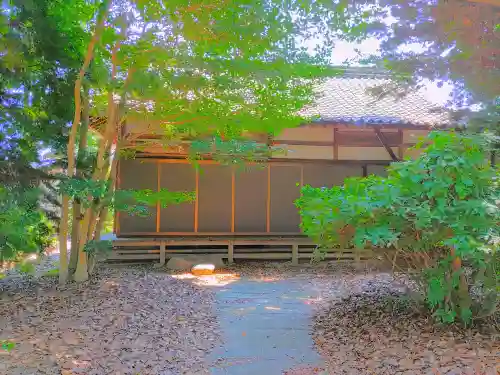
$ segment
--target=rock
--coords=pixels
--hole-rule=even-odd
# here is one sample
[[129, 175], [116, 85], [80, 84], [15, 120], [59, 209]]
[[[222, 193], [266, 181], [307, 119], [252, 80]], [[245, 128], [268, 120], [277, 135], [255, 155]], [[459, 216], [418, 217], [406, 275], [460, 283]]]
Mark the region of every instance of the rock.
[[192, 259], [188, 259], [183, 257], [173, 257], [167, 262], [166, 267], [171, 270], [182, 271], [186, 271], [190, 270], [193, 266], [195, 262], [194, 263]]
[[223, 255], [214, 254], [200, 255], [196, 255], [180, 255], [172, 257], [167, 263], [167, 268], [172, 270], [183, 271], [190, 271], [192, 267], [198, 264], [212, 264], [217, 270], [224, 267]]

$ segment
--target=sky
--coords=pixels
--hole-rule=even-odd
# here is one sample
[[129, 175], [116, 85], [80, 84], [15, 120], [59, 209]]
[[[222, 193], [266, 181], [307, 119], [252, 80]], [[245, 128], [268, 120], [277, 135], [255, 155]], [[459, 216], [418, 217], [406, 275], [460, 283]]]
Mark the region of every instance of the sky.
[[[374, 37], [365, 39], [362, 43], [350, 43], [346, 41], [337, 40], [333, 49], [331, 62], [335, 65], [344, 65], [349, 60], [351, 66], [360, 66], [360, 64], [356, 64], [355, 60], [359, 59], [360, 55], [364, 55], [363, 57], [370, 55], [379, 55], [378, 51], [380, 47], [380, 41]], [[441, 87], [436, 86], [438, 84], [425, 79], [426, 84], [424, 89], [419, 92], [428, 100], [437, 105], [445, 106], [449, 100], [453, 88], [451, 84], [445, 84]], [[417, 43], [413, 43], [405, 46], [402, 51], [410, 51], [417, 52], [424, 51], [423, 46]], [[314, 49], [318, 42], [321, 43], [320, 37], [319, 40], [309, 40], [303, 41], [304, 45], [310, 53], [314, 53]], [[398, 19], [390, 14], [380, 21], [389, 26], [398, 22]]]
[[[357, 58], [358, 54], [357, 50], [362, 54], [367, 55], [376, 54], [381, 43], [375, 38], [370, 38], [360, 43], [351, 43], [344, 41], [337, 41], [333, 51], [332, 63], [336, 65], [343, 65], [346, 60], [352, 60]], [[446, 84], [439, 88], [436, 83], [427, 80], [425, 89], [420, 92], [426, 99], [438, 105], [444, 105], [449, 99], [452, 88], [452, 86]], [[407, 48], [414, 51], [421, 49], [417, 46], [411, 46]], [[354, 66], [359, 64], [351, 63]]]

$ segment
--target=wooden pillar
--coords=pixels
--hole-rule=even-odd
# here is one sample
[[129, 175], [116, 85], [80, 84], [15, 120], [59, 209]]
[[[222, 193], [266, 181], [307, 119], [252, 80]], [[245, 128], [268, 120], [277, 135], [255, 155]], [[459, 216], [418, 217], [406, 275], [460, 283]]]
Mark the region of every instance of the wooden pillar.
[[194, 223], [194, 232], [198, 232], [198, 221], [199, 201], [199, 167], [198, 165], [195, 169], [195, 202]]
[[269, 234], [270, 230], [270, 222], [271, 202], [271, 166], [269, 163], [267, 169], [268, 170], [267, 183], [267, 195], [266, 206], [267, 204], [266, 211], [266, 230]]
[[337, 136], [338, 128], [334, 128], [333, 133], [333, 156], [334, 160], [338, 160], [338, 149]]
[[165, 264], [166, 256], [166, 245], [164, 241], [161, 241], [160, 244], [160, 266], [162, 266]]
[[[161, 212], [160, 202], [156, 202], [156, 232], [159, 233], [160, 231], [160, 210]], [[157, 191], [158, 193], [161, 189], [161, 165], [158, 161], [156, 162], [157, 166]]]
[[[120, 233], [120, 212], [116, 210], [115, 209], [114, 216], [115, 214], [114, 221], [114, 232], [117, 237]], [[121, 176], [121, 164], [119, 160], [117, 163], [117, 174], [116, 189], [119, 190], [121, 185], [121, 180], [120, 182]]]
[[233, 165], [231, 173], [231, 214], [231, 232], [234, 233], [235, 231], [235, 168]]
[[230, 264], [234, 263], [234, 245], [233, 241], [229, 241], [228, 246], [228, 263]]
[[298, 265], [299, 263], [299, 256], [298, 249], [299, 251], [298, 244], [293, 244], [292, 247], [292, 265]]
[[398, 158], [401, 160], [405, 159], [404, 158], [404, 148], [403, 143], [404, 141], [403, 130], [401, 129], [398, 130], [399, 137], [398, 154]]

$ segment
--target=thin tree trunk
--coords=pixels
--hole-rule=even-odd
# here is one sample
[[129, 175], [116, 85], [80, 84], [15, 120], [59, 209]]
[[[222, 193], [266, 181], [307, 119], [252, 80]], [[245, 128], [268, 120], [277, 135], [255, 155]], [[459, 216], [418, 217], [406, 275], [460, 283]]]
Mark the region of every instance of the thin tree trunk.
[[86, 240], [88, 234], [90, 221], [91, 217], [91, 208], [87, 208], [84, 217], [82, 224], [81, 222], [80, 236], [81, 240], [78, 245], [78, 260], [76, 269], [74, 275], [74, 280], [77, 282], [82, 282], [88, 280], [87, 255], [84, 251]]
[[[81, 227], [80, 239], [78, 249], [78, 258], [77, 267], [74, 276], [75, 281], [80, 282], [88, 280], [88, 262], [87, 255], [84, 251], [85, 244], [92, 234], [93, 233], [89, 233], [94, 222], [93, 216], [95, 216], [92, 209], [90, 208], [85, 212], [83, 221]], [[111, 146], [113, 138], [113, 131], [114, 127], [110, 124], [114, 117], [113, 109], [109, 115], [105, 133], [105, 137], [101, 139], [97, 156], [97, 165], [93, 175], [93, 181], [101, 181], [105, 179], [109, 168], [109, 162], [106, 157], [106, 153], [110, 157]], [[111, 102], [110, 105], [115, 106]]]
[[[77, 156], [76, 177], [82, 178], [84, 174], [82, 166], [80, 165], [83, 161], [87, 145], [87, 139], [89, 124], [89, 113], [90, 109], [89, 107], [88, 88], [86, 88], [83, 98], [82, 121], [80, 128], [79, 136], [80, 136]], [[76, 269], [78, 258], [78, 249], [81, 219], [82, 219], [81, 204], [80, 200], [75, 200], [73, 204], [73, 217], [71, 239], [71, 248], [69, 264], [69, 272], [73, 273]]]
[[458, 297], [460, 301], [460, 307], [463, 311], [465, 309], [470, 309], [471, 304], [468, 287], [467, 281], [462, 268], [462, 261], [461, 257], [457, 256], [454, 248], [451, 249], [452, 263], [452, 268], [454, 273], [459, 271], [460, 275], [459, 277], [458, 292]]
[[[116, 162], [113, 158], [112, 151], [113, 142], [117, 133], [117, 125], [120, 121], [117, 111], [119, 108], [114, 99], [114, 90], [108, 91], [108, 106], [106, 127], [102, 138], [101, 138], [97, 154], [97, 165], [92, 177], [92, 181], [104, 181], [108, 176], [109, 168], [111, 164], [111, 179], [115, 180], [116, 168]], [[95, 221], [92, 216], [93, 213], [91, 209], [87, 209], [84, 216], [80, 237], [82, 239], [79, 244], [78, 261], [76, 270], [74, 276], [74, 280], [78, 282], [84, 281], [88, 279], [88, 258], [83, 250], [87, 240], [92, 234], [91, 229], [95, 228]], [[120, 47], [120, 41], [118, 41], [113, 48], [112, 57], [112, 64], [111, 80], [114, 81], [117, 73], [117, 53]], [[125, 84], [126, 85], [130, 76], [130, 69]], [[114, 186], [114, 181], [111, 188], [111, 193], [113, 192]], [[126, 33], [124, 28], [123, 33]]]
[[68, 279], [68, 273], [67, 240], [68, 227], [69, 213], [69, 196], [63, 194], [62, 201], [61, 216], [61, 220], [59, 228], [59, 254], [60, 258], [59, 277], [59, 284], [65, 284]]
[[[98, 22], [96, 28], [88, 46], [83, 63], [75, 83], [75, 88], [74, 92], [75, 98], [75, 114], [68, 141], [68, 168], [67, 172], [68, 178], [73, 177], [75, 170], [75, 143], [81, 116], [81, 90], [84, 77], [87, 70], [94, 56], [94, 50], [102, 31], [110, 3], [105, 0], [102, 14], [98, 14]], [[61, 224], [59, 232], [59, 248], [60, 254], [59, 283], [63, 284], [67, 282], [68, 278], [68, 254], [67, 249], [69, 209], [69, 196], [63, 195], [61, 211]]]
[[[103, 213], [105, 216], [107, 212], [107, 207], [102, 207], [98, 215], [94, 213], [95, 218], [91, 224], [89, 233], [88, 240], [93, 240], [97, 242], [100, 241], [100, 232], [102, 229], [102, 225], [101, 225]], [[93, 274], [97, 260], [97, 253], [93, 253], [88, 256], [88, 274], [91, 275]]]
[[[67, 151], [68, 157], [68, 163], [67, 174], [68, 178], [73, 178], [75, 165], [75, 143], [81, 116], [81, 88], [85, 74], [94, 56], [94, 52], [95, 46], [100, 37], [101, 32], [104, 26], [104, 23], [109, 6], [109, 0], [104, 3], [103, 13], [99, 14], [96, 29], [88, 46], [83, 64], [79, 72], [78, 77], [75, 82], [74, 94], [75, 106], [75, 112], [68, 142], [68, 147]], [[62, 204], [61, 227], [59, 235], [60, 251], [60, 260], [59, 281], [62, 285], [67, 282], [68, 276], [67, 237], [68, 231], [69, 207], [69, 197], [63, 194]]]

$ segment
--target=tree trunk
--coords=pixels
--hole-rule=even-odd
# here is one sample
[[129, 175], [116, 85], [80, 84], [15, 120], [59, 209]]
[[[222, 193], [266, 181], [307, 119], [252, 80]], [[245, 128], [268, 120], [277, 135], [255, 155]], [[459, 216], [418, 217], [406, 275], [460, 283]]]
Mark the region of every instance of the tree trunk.
[[462, 268], [462, 261], [461, 257], [457, 256], [455, 249], [452, 248], [451, 251], [453, 272], [459, 272], [460, 274], [459, 278], [458, 291], [458, 297], [460, 301], [460, 309], [462, 310], [466, 309], [470, 309], [471, 305], [471, 300], [469, 295], [468, 284]]
[[78, 260], [76, 269], [74, 275], [74, 280], [77, 282], [82, 282], [88, 280], [87, 255], [84, 251], [85, 246], [90, 224], [91, 214], [91, 208], [87, 208], [85, 213], [84, 218], [81, 224], [80, 233], [80, 239], [78, 246]]
[[[67, 175], [69, 179], [74, 176], [75, 160], [75, 145], [77, 132], [81, 117], [81, 89], [85, 74], [94, 56], [94, 49], [100, 36], [108, 10], [110, 3], [106, 1], [103, 8], [100, 8], [104, 11], [98, 15], [98, 23], [94, 33], [86, 51], [85, 58], [76, 80], [74, 89], [75, 111], [68, 142], [68, 147], [67, 151], [68, 161]], [[59, 235], [60, 259], [59, 282], [64, 283], [68, 280], [67, 236], [68, 232], [69, 206], [69, 197], [63, 194], [63, 199], [61, 219], [62, 221]]]
[[[85, 213], [81, 227], [80, 239], [78, 249], [78, 261], [76, 270], [74, 276], [75, 281], [80, 282], [88, 280], [88, 258], [84, 250], [85, 245], [92, 235], [91, 231], [95, 226], [95, 215], [92, 208], [88, 208]], [[106, 155], [110, 156], [111, 147], [113, 136], [113, 125], [110, 124], [114, 118], [113, 108], [108, 115], [109, 116], [105, 132], [105, 137], [101, 138], [97, 156], [97, 165], [92, 177], [93, 181], [101, 181], [105, 179], [109, 168], [109, 160], [107, 160]], [[115, 106], [111, 102], [110, 106]]]
[[[84, 158], [87, 145], [87, 140], [89, 124], [89, 114], [90, 110], [89, 105], [89, 97], [88, 99], [89, 91], [86, 87], [82, 102], [83, 106], [82, 111], [82, 121], [79, 134], [80, 137], [77, 155], [76, 176], [81, 178], [85, 175], [81, 164]], [[73, 219], [72, 223], [71, 246], [69, 265], [69, 272], [73, 273], [76, 268], [78, 260], [78, 254], [79, 238], [82, 212], [81, 211], [81, 204], [79, 200], [75, 200], [73, 204]]]
[[68, 272], [67, 239], [68, 230], [69, 210], [69, 198], [67, 195], [63, 195], [62, 199], [61, 216], [61, 220], [59, 228], [59, 255], [60, 259], [59, 276], [59, 283], [64, 284], [68, 281]]
[[[92, 232], [94, 233], [93, 238], [89, 235], [89, 239], [92, 239], [97, 242], [100, 241], [101, 233], [103, 226], [103, 224], [107, 216], [108, 209], [109, 208], [105, 207], [100, 211], [99, 217], [95, 222], [95, 232], [93, 229]], [[88, 257], [88, 274], [91, 275], [93, 274], [98, 259], [97, 254], [93, 253], [92, 255]]]

